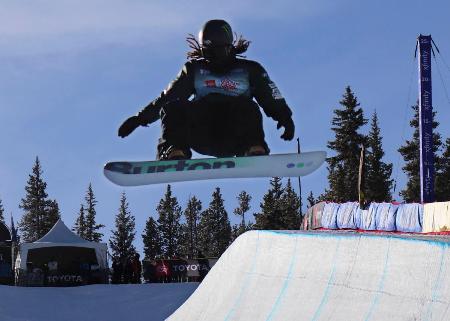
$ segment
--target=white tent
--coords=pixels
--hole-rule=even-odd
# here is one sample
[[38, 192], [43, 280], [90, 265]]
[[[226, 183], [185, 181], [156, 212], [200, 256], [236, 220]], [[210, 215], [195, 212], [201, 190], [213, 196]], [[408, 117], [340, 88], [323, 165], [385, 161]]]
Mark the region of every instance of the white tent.
[[38, 248], [61, 247], [77, 247], [94, 249], [100, 269], [107, 269], [107, 244], [103, 243], [91, 242], [83, 239], [73, 232], [65, 225], [61, 219], [59, 219], [50, 231], [40, 239], [31, 243], [24, 243], [20, 245], [19, 254], [16, 260], [15, 267], [17, 269], [26, 270], [27, 266], [27, 259], [29, 250]]

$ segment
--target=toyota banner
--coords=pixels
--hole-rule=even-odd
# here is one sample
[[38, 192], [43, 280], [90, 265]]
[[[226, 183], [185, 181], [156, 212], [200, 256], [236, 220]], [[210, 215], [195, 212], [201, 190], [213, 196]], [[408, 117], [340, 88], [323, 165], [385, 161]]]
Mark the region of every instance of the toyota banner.
[[198, 259], [179, 259], [157, 260], [145, 260], [142, 262], [143, 268], [144, 278], [146, 282], [176, 282], [197, 281], [201, 281], [214, 265], [217, 261], [217, 258], [202, 258]]

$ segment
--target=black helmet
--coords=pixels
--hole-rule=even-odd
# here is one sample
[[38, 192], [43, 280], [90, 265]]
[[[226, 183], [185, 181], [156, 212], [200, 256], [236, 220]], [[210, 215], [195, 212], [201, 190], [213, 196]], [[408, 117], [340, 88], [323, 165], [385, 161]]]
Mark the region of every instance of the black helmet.
[[199, 33], [199, 41], [203, 57], [211, 62], [221, 64], [228, 62], [232, 58], [234, 57], [233, 44], [234, 39], [231, 27], [225, 20], [210, 20], [203, 26]]
[[211, 20], [207, 22], [202, 28], [199, 33], [199, 40], [201, 46], [231, 46], [233, 43], [233, 34], [231, 26], [227, 22], [223, 20]]

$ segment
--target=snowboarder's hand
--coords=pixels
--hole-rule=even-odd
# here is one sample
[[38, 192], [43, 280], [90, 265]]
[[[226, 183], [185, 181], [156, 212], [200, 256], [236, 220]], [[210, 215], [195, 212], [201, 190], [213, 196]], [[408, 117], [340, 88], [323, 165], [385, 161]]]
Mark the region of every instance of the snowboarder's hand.
[[120, 126], [120, 127], [118, 131], [118, 136], [122, 137], [123, 138], [127, 136], [132, 133], [135, 129], [141, 125], [141, 124], [138, 117], [137, 116], [133, 116], [129, 118]]
[[278, 121], [277, 128], [277, 129], [281, 129], [279, 128], [284, 127], [284, 133], [279, 137], [285, 140], [289, 140], [289, 141], [293, 139], [295, 132], [295, 126], [291, 117], [287, 118], [288, 119]]

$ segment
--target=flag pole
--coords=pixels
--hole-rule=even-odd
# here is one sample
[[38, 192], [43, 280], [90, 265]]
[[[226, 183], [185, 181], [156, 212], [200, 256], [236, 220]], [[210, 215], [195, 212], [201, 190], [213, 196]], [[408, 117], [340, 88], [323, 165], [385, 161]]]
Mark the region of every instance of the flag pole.
[[[301, 179], [299, 175], [298, 179], [299, 191], [300, 207], [300, 212], [302, 215], [302, 194]], [[297, 138], [297, 153], [300, 154], [301, 152], [300, 145], [300, 141], [298, 137]]]

